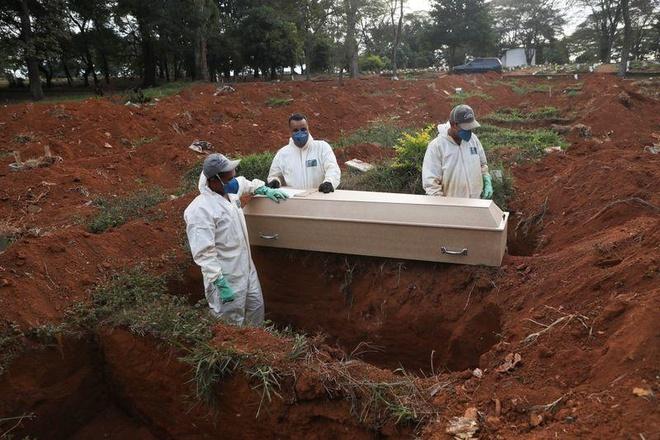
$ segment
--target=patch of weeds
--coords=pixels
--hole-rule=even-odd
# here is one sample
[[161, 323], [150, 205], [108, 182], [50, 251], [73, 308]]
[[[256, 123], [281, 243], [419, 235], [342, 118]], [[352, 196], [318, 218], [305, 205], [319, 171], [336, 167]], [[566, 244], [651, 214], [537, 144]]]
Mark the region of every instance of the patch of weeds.
[[199, 178], [202, 171], [203, 165], [203, 160], [200, 160], [191, 167], [182, 177], [180, 186], [177, 192], [177, 195], [181, 195], [186, 194], [196, 189], [198, 185]]
[[141, 137], [139, 138], [133, 139], [129, 141], [129, 145], [134, 149], [146, 144], [148, 144], [158, 140], [158, 137]]
[[369, 191], [421, 194], [423, 194], [421, 172], [423, 160], [428, 144], [435, 133], [435, 127], [430, 126], [414, 134], [403, 133], [395, 146], [396, 156], [394, 160], [386, 163], [377, 165], [367, 172], [354, 175], [348, 175], [342, 180], [341, 189], [347, 189]]
[[464, 103], [468, 98], [477, 97], [486, 100], [490, 100], [494, 98], [490, 95], [489, 95], [484, 92], [476, 90], [471, 90], [467, 91], [463, 91], [453, 94], [450, 98], [455, 106], [456, 105]]
[[552, 119], [556, 119], [560, 117], [560, 113], [557, 108], [550, 106], [545, 106], [532, 111], [527, 112], [514, 108], [501, 108], [483, 118], [486, 120], [500, 122], [525, 122]]
[[264, 365], [251, 368], [246, 373], [250, 380], [257, 382], [253, 389], [261, 391], [261, 400], [255, 417], [258, 418], [263, 405], [266, 400], [271, 403], [273, 394], [281, 399], [282, 397], [277, 390], [281, 390], [280, 379], [279, 375], [272, 366]]
[[164, 83], [156, 87], [148, 88], [143, 90], [143, 94], [146, 98], [153, 99], [159, 98], [158, 99], [177, 94], [178, 93], [194, 84], [195, 83], [183, 81], [176, 81], [172, 82]]
[[241, 157], [240, 156], [241, 161], [237, 169], [237, 174], [251, 180], [258, 179], [265, 181], [267, 179], [271, 165], [275, 155], [273, 152], [264, 152]]
[[566, 92], [567, 96], [572, 97], [573, 97], [577, 96], [581, 94], [581, 91], [577, 90], [571, 90]]
[[6, 371], [11, 362], [21, 350], [23, 346], [23, 339], [25, 336], [18, 325], [11, 321], [0, 322], [0, 376], [2, 376]]
[[367, 143], [376, 144], [385, 147], [394, 147], [401, 136], [405, 133], [410, 133], [414, 130], [407, 128], [401, 128], [396, 122], [396, 118], [385, 118], [373, 120], [368, 126], [359, 129], [347, 135], [342, 135], [337, 141], [333, 143], [333, 148], [340, 148], [352, 145]]
[[147, 190], [142, 190], [126, 197], [112, 199], [104, 198], [97, 199], [94, 204], [99, 208], [100, 212], [88, 222], [88, 229], [94, 233], [100, 233], [112, 227], [118, 226], [145, 213], [145, 211], [166, 199], [164, 192], [159, 188], [154, 188]]
[[508, 204], [514, 193], [514, 184], [513, 177], [509, 169], [505, 165], [504, 163], [491, 162], [489, 158], [489, 167], [492, 178], [493, 192], [494, 190], [493, 200], [496, 204], [499, 207], [504, 211], [508, 211]]
[[485, 124], [482, 125], [477, 132], [479, 139], [487, 152], [491, 150], [503, 147], [510, 147], [518, 149], [519, 153], [519, 159], [534, 159], [543, 156], [543, 149], [552, 146], [561, 146], [564, 150], [568, 145], [564, 138], [555, 132], [547, 129], [523, 130], [517, 130]]
[[266, 105], [270, 107], [279, 107], [288, 105], [294, 101], [294, 99], [289, 97], [285, 98], [275, 97], [271, 97], [266, 100]]
[[513, 92], [519, 95], [524, 95], [530, 93], [546, 93], [550, 91], [552, 86], [546, 83], [534, 84], [522, 85], [518, 83], [511, 83], [510, 86]]
[[30, 133], [22, 133], [18, 134], [13, 137], [14, 142], [21, 144], [25, 144], [33, 141], [37, 138], [36, 137], [33, 133], [29, 132]]
[[193, 367], [193, 377], [190, 381], [195, 383], [195, 391], [197, 399], [211, 406], [215, 406], [217, 399], [216, 387], [221, 379], [232, 374], [241, 366], [242, 356], [231, 350], [221, 349], [208, 343], [199, 343], [190, 350], [188, 354], [179, 359]]

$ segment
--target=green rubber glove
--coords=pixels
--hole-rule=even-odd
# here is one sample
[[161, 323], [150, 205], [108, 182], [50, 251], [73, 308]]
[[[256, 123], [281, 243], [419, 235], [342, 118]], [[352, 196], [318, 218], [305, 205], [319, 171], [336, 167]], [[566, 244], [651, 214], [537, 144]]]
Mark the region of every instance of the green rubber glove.
[[492, 199], [493, 195], [492, 179], [490, 175], [483, 175], [483, 191], [481, 197], [483, 199]]
[[217, 278], [213, 283], [219, 292], [221, 301], [223, 304], [234, 301], [235, 297], [233, 289], [229, 285], [224, 277], [220, 276], [222, 277]]
[[278, 203], [281, 200], [287, 199], [289, 196], [283, 191], [279, 189], [274, 189], [266, 186], [262, 186], [255, 190], [255, 194], [261, 195], [265, 196], [271, 200]]

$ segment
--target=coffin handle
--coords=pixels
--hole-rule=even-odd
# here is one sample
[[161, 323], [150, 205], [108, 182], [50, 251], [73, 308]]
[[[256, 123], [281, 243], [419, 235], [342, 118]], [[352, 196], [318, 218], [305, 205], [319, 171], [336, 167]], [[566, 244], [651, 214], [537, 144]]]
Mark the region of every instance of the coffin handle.
[[266, 235], [261, 233], [260, 232], [260, 236], [262, 239], [271, 240], [277, 240], [279, 236], [279, 234]]
[[461, 256], [467, 256], [468, 254], [468, 250], [469, 249], [465, 248], [461, 250], [450, 250], [443, 246], [441, 249], [442, 254], [452, 255]]

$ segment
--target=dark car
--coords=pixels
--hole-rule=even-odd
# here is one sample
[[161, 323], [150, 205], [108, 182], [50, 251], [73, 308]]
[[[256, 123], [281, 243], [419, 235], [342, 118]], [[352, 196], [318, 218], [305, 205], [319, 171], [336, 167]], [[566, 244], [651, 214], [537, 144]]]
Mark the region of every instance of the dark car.
[[502, 65], [501, 61], [497, 58], [477, 58], [467, 63], [462, 65], [455, 66], [452, 71], [455, 73], [476, 73], [492, 71], [498, 72], [502, 72]]

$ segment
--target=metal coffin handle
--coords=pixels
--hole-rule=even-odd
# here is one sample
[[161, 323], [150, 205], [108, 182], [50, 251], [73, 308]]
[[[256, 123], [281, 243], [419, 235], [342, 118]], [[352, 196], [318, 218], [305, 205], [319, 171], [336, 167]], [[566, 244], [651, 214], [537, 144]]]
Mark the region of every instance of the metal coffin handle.
[[277, 240], [279, 236], [279, 234], [266, 235], [261, 233], [259, 234], [262, 239], [271, 240]]
[[441, 249], [442, 254], [452, 255], [459, 256], [467, 256], [468, 254], [468, 250], [469, 249], [465, 248], [461, 250], [452, 250], [445, 248], [447, 247], [442, 246]]

